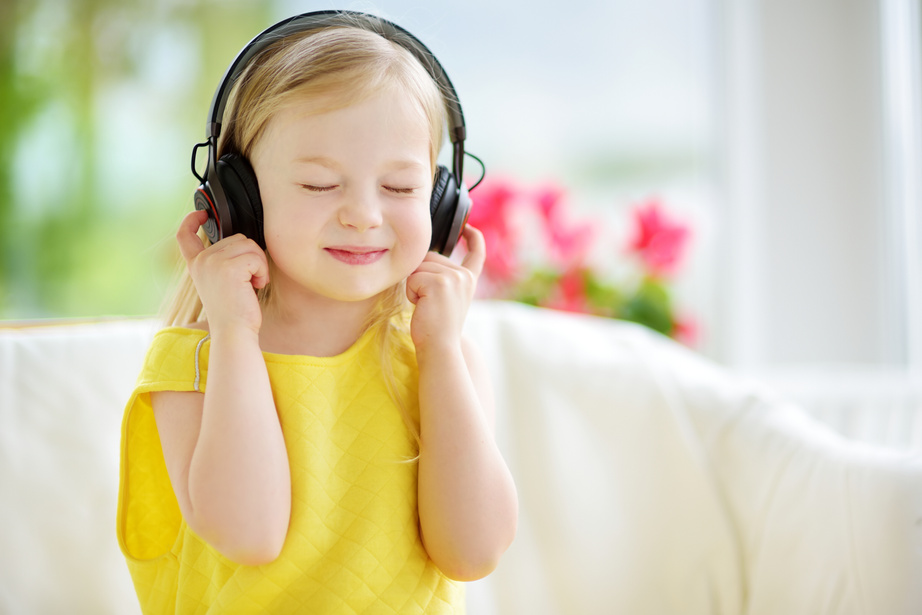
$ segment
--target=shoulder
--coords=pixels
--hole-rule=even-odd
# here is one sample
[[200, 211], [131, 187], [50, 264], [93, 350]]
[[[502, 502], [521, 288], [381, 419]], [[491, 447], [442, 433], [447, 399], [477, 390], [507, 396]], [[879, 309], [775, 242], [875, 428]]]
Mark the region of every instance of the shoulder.
[[154, 335], [149, 351], [148, 360], [164, 355], [189, 355], [194, 352], [199, 353], [202, 348], [202, 342], [207, 341], [209, 334], [207, 328], [199, 326], [172, 326], [161, 329]]
[[[187, 406], [190, 398], [193, 404], [200, 407], [207, 377], [209, 353], [209, 336], [207, 322], [198, 322], [183, 326], [173, 326], [162, 329], [155, 334], [145, 365], [145, 371], [142, 376], [147, 375], [158, 383], [150, 390], [156, 415], [158, 407], [175, 405], [176, 400], [187, 399], [186, 403], [180, 405]], [[169, 404], [155, 402], [169, 399]]]
[[155, 334], [149, 347], [138, 383], [148, 391], [163, 387], [178, 387], [196, 391], [197, 380], [203, 377], [207, 367], [209, 347], [207, 331], [201, 328], [181, 327], [166, 327]]

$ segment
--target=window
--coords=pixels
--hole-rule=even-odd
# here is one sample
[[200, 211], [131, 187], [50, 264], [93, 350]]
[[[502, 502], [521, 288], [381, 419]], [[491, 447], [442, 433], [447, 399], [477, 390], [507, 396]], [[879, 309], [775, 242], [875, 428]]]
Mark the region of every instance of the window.
[[756, 0], [744, 3], [723, 3], [723, 89], [727, 112], [721, 150], [726, 250], [734, 259], [718, 278], [723, 318], [715, 354], [730, 363], [744, 365], [837, 364], [895, 366], [918, 362], [919, 274], [919, 82], [918, 1], [868, 3], [778, 3]]

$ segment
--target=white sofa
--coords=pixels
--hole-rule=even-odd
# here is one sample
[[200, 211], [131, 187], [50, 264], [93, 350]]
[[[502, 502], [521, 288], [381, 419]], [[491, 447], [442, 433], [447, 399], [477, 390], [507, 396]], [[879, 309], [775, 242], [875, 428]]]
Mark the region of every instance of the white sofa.
[[[499, 408], [498, 437], [518, 484], [521, 510], [518, 538], [494, 574], [469, 586], [468, 610], [470, 614], [793, 615], [922, 614], [922, 455], [918, 449], [887, 449], [845, 439], [756, 382], [736, 376], [666, 339], [626, 323], [563, 314], [504, 303], [476, 303], [469, 318], [468, 331], [480, 343], [492, 370]], [[136, 614], [139, 610], [114, 536], [120, 418], [155, 325], [149, 320], [118, 320], [0, 330], [0, 613]]]

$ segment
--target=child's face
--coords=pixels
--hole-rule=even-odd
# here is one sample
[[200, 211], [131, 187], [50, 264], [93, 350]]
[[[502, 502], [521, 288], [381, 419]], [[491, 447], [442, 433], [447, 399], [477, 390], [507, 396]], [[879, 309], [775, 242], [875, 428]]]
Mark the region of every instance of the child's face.
[[429, 205], [432, 181], [428, 124], [414, 101], [389, 87], [369, 99], [339, 110], [312, 114], [317, 101], [305, 100], [287, 107], [274, 116], [250, 157], [258, 180], [263, 205], [266, 245], [274, 266], [271, 273], [274, 292], [311, 294], [341, 301], [359, 301], [372, 298], [410, 275], [424, 259], [432, 236]]

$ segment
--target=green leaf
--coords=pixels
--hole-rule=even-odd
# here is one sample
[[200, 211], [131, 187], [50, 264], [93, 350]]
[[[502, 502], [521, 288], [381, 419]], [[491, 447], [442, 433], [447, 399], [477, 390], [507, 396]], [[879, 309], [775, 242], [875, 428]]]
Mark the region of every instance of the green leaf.
[[561, 276], [558, 272], [547, 269], [540, 269], [533, 272], [531, 276], [519, 283], [514, 290], [512, 294], [514, 300], [531, 305], [538, 306], [546, 305], [550, 297], [552, 296]]
[[624, 299], [623, 293], [614, 285], [601, 280], [588, 269], [585, 276], [586, 282], [586, 295], [589, 303], [596, 311], [600, 315], [610, 317], [614, 317], [623, 309]]
[[648, 278], [641, 283], [635, 294], [626, 301], [618, 317], [622, 319], [638, 323], [664, 334], [671, 336], [674, 330], [674, 320], [671, 299], [668, 291], [661, 283]]

